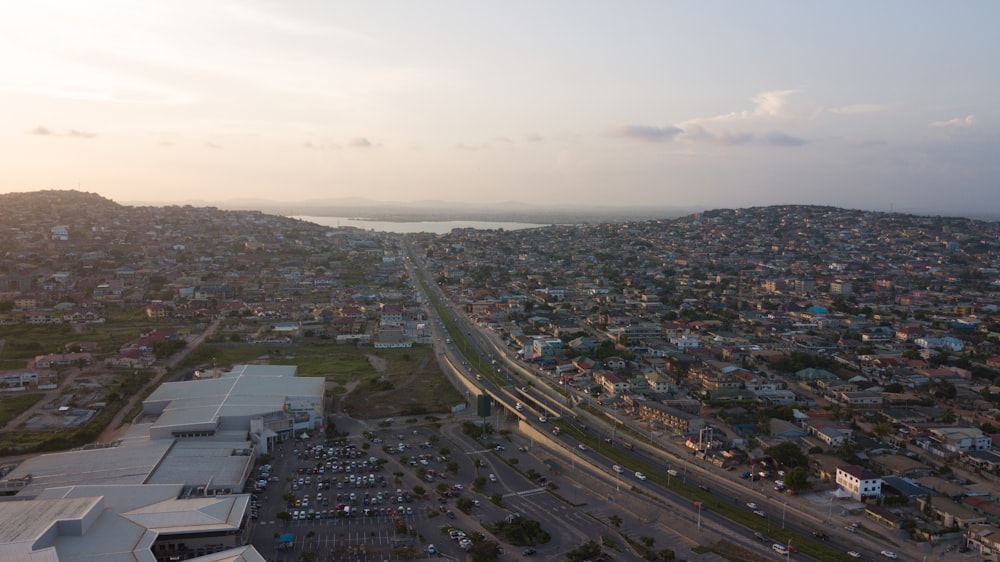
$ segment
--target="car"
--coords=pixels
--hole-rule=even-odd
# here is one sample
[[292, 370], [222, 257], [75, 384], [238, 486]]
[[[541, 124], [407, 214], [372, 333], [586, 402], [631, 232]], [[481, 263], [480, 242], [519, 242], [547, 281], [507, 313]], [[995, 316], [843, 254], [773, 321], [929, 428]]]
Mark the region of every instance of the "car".
[[635, 476], [637, 479], [645, 481], [648, 478], [641, 472], [637, 472], [639, 471], [635, 472]]
[[581, 442], [578, 446], [578, 448], [582, 451], [587, 451], [588, 449], [586, 445], [582, 443]]
[[823, 540], [825, 541], [830, 539], [829, 535], [823, 532], [819, 531], [814, 531], [812, 535], [818, 539]]
[[748, 502], [745, 506], [752, 510], [756, 510], [757, 508], [757, 504], [753, 502]]
[[767, 517], [766, 512], [762, 511], [764, 510], [757, 510], [753, 511], [754, 514], [759, 516], [760, 517], [765, 518]]
[[532, 555], [536, 553], [536, 550], [533, 548], [527, 548], [521, 553], [525, 556], [529, 556]]
[[491, 473], [488, 477], [490, 481], [490, 482], [495, 483], [498, 481], [496, 476], [495, 475]]
[[894, 559], [898, 558], [897, 554], [895, 552], [887, 550], [883, 550], [879, 553], [883, 556], [887, 558]]
[[787, 548], [782, 544], [774, 543], [771, 548], [776, 552], [781, 555], [787, 555], [789, 552]]
[[857, 551], [848, 551], [848, 555], [854, 558], [861, 558], [861, 553]]
[[543, 423], [547, 423], [547, 417], [543, 415], [544, 416], [539, 416], [539, 422]]
[[427, 552], [430, 554], [436, 554], [437, 552], [436, 548], [435, 548], [434, 544], [429, 544], [427, 548]]
[[617, 465], [612, 465], [612, 470], [617, 473], [620, 474], [624, 473], [624, 469], [621, 466]]

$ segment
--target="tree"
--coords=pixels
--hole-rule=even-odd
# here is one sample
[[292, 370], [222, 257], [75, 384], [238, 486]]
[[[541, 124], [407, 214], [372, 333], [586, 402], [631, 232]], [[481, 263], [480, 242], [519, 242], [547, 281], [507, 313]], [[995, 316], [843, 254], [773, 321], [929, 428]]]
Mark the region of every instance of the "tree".
[[881, 439], [890, 434], [894, 432], [895, 430], [891, 424], [884, 422], [880, 422], [872, 425], [872, 431], [875, 436]]
[[950, 408], [946, 408], [941, 417], [941, 422], [947, 424], [952, 424], [957, 421], [957, 417], [955, 413], [954, 409]]
[[620, 516], [616, 514], [612, 514], [608, 519], [610, 524], [616, 529], [620, 528], [623, 522]]
[[803, 467], [808, 466], [808, 460], [806, 456], [796, 444], [787, 441], [767, 448], [764, 453], [783, 466], [788, 467]]
[[601, 545], [592, 539], [571, 550], [566, 553], [565, 556], [568, 562], [581, 562], [599, 557], [601, 554]]
[[785, 476], [784, 479], [785, 486], [790, 490], [797, 492], [808, 489], [812, 486], [809, 481], [808, 472], [806, 468], [801, 466], [796, 466], [788, 471]]
[[470, 553], [473, 562], [494, 562], [499, 560], [500, 552], [500, 547], [498, 543], [488, 540], [474, 540]]

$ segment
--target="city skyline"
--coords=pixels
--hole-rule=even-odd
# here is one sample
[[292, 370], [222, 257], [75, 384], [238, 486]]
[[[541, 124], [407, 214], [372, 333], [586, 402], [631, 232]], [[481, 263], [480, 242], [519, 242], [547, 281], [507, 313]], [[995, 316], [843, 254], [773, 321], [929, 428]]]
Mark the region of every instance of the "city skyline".
[[512, 201], [538, 205], [688, 207], [741, 207], [780, 204], [814, 204], [906, 212], [955, 214], [995, 213], [998, 141], [993, 94], [999, 89], [991, 63], [1000, 51], [991, 27], [1000, 12], [994, 3], [850, 2], [825, 5], [772, 2], [580, 4], [565, 2], [482, 5], [451, 2], [381, 5], [334, 2], [273, 3], [265, 2], [130, 2], [104, 0], [83, 4], [55, 1], [24, 4], [8, 9], [0, 38], [6, 73], [0, 79], [0, 98], [5, 106], [0, 147], [6, 157], [2, 192], [79, 188], [120, 201], [170, 202], [248, 198], [287, 201], [361, 197], [376, 201], [436, 200], [484, 205]]

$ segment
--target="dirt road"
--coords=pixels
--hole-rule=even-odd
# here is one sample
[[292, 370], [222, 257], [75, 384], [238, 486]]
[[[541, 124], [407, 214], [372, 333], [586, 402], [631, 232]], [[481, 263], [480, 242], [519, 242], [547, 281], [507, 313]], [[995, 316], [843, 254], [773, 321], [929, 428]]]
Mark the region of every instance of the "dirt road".
[[195, 349], [199, 346], [218, 329], [222, 319], [216, 319], [207, 326], [205, 330], [181, 350], [169, 358], [162, 367], [158, 367], [155, 374], [136, 394], [131, 397], [125, 406], [121, 408], [95, 442], [102, 443], [112, 442], [128, 432], [129, 426], [124, 417], [146, 394], [147, 390], [160, 384], [161, 380], [173, 369], [184, 360]]

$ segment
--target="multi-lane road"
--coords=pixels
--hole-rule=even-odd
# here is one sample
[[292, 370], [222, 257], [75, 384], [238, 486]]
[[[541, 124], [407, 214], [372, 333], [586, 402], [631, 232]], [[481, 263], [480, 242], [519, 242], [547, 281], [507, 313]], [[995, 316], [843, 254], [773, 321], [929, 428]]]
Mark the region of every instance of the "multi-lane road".
[[[428, 310], [438, 331], [438, 340], [449, 360], [459, 369], [468, 372], [471, 358], [476, 357], [496, 367], [510, 384], [505, 386], [496, 385], [486, 376], [476, 383], [496, 399], [497, 404], [517, 415], [521, 420], [544, 432], [549, 429], [539, 417], [564, 416], [586, 420], [585, 431], [601, 441], [610, 439], [615, 429], [583, 411], [571, 408], [572, 400], [550, 386], [544, 375], [509, 355], [505, 344], [494, 334], [483, 332], [451, 304], [439, 287], [428, 285], [462, 332], [462, 350], [455, 343], [443, 344], [449, 338], [428, 299]], [[861, 551], [864, 558], [877, 559], [885, 545], [873, 536], [841, 533], [842, 525], [832, 519], [832, 513], [824, 514], [804, 500], [788, 497], [769, 497], [728, 473], [696, 463], [678, 447], [668, 443], [663, 450], [653, 451], [638, 449], [630, 452], [641, 465], [656, 466], [665, 473], [672, 465], [681, 471], [678, 476], [691, 484], [708, 488], [717, 500], [742, 506], [753, 501], [766, 513], [769, 527], [781, 528], [809, 536], [819, 529], [832, 536], [830, 546], [844, 553], [843, 559], [848, 560], [848, 550]], [[628, 466], [622, 475], [611, 471], [612, 462], [601, 454], [600, 448], [583, 450], [570, 431], [551, 437], [557, 450], [580, 461], [576, 473], [586, 470], [613, 479], [617, 490], [634, 487], [646, 494], [677, 504], [678, 513], [700, 518], [703, 525], [711, 525], [721, 532], [742, 537], [753, 536], [749, 530], [724, 518], [708, 509], [697, 509], [691, 501], [649, 481], [639, 481]], [[524, 405], [520, 411], [514, 410], [517, 401]], [[418, 279], [414, 276], [414, 284], [424, 290]], [[561, 509], [557, 504], [550, 509]]]

